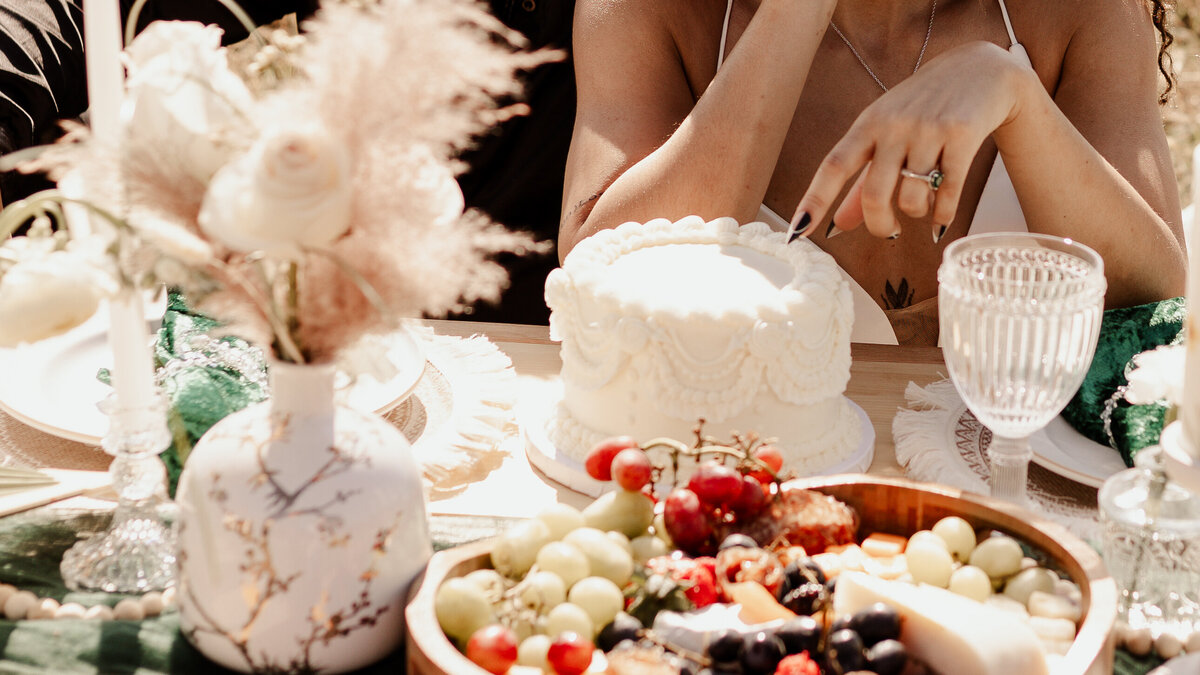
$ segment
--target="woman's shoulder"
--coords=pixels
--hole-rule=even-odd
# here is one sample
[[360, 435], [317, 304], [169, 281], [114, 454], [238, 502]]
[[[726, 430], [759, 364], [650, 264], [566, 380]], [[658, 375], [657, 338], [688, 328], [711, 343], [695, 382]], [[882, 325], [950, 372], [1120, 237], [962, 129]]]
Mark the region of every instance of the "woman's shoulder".
[[[584, 49], [603, 55], [614, 49], [634, 49], [641, 52], [658, 52], [680, 63], [691, 79], [701, 77], [699, 70], [711, 70], [715, 65], [727, 0], [577, 0], [574, 24], [575, 50]], [[736, 0], [740, 10], [742, 4], [757, 6], [759, 0]], [[712, 67], [703, 67], [712, 60]]]
[[1124, 27], [1132, 31], [1152, 29], [1151, 16], [1152, 0], [1057, 0], [1051, 3], [1040, 0], [1006, 0], [1007, 7], [1019, 40], [1024, 43], [1033, 41], [1022, 36], [1022, 32], [1032, 37], [1055, 38], [1068, 41], [1081, 30], [1107, 30]]

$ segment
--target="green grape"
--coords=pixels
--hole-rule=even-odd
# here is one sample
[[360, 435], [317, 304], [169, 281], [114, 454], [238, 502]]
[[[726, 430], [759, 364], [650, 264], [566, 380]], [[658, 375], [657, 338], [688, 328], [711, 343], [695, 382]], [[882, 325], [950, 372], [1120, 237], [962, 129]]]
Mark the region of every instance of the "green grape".
[[630, 538], [620, 532], [614, 531], [608, 531], [606, 533], [608, 537], [632, 556], [633, 555], [633, 551]]
[[969, 563], [982, 569], [994, 582], [1007, 577], [1020, 571], [1023, 553], [1019, 544], [1012, 537], [1002, 536], [998, 536], [985, 539], [977, 544], [970, 557]]
[[594, 637], [594, 626], [589, 614], [583, 608], [570, 602], [566, 602], [558, 605], [552, 609], [546, 618], [545, 630], [547, 635], [555, 637], [565, 632], [574, 632], [590, 640]]
[[483, 592], [490, 602], [494, 604], [500, 601], [508, 584], [502, 575], [491, 569], [481, 569], [470, 572], [462, 578], [475, 585]]
[[587, 526], [604, 531], [617, 531], [631, 538], [645, 534], [653, 522], [654, 516], [654, 504], [648, 496], [638, 491], [619, 489], [601, 496], [583, 510], [583, 516]]
[[443, 631], [450, 637], [464, 643], [477, 629], [495, 622], [496, 618], [491, 605], [484, 593], [474, 584], [462, 578], [449, 578], [440, 585], [435, 596], [435, 614]]
[[574, 546], [588, 558], [590, 575], [608, 578], [620, 587], [624, 587], [632, 577], [633, 569], [633, 558], [627, 551], [607, 537], [605, 533], [595, 529], [586, 527], [571, 531], [563, 541]]
[[547, 656], [552, 640], [548, 635], [532, 635], [522, 640], [518, 647], [518, 665], [537, 668], [545, 672], [550, 672]]
[[566, 542], [549, 542], [537, 553], [536, 560], [538, 569], [557, 575], [568, 589], [577, 581], [589, 575], [591, 570], [588, 558], [578, 547]]
[[974, 529], [965, 519], [955, 516], [940, 519], [932, 528], [932, 532], [944, 540], [950, 552], [956, 560], [966, 562], [976, 545], [976, 539]]
[[631, 540], [631, 548], [633, 557], [635, 564], [641, 565], [651, 558], [669, 554], [671, 550], [664, 541], [656, 536], [650, 535], [644, 535]]
[[602, 577], [593, 576], [582, 579], [572, 586], [568, 594], [568, 601], [573, 604], [578, 605], [586, 611], [594, 626], [606, 626], [624, 607], [624, 597], [620, 589], [611, 581]]
[[907, 546], [904, 554], [909, 572], [916, 583], [927, 583], [942, 588], [946, 588], [950, 580], [953, 569], [953, 560], [949, 552], [943, 547], [933, 542], [925, 540], [911, 543]]
[[1035, 591], [1040, 591], [1046, 593], [1053, 593], [1057, 576], [1045, 568], [1035, 567], [1022, 570], [1005, 583], [1003, 594], [1027, 606], [1031, 594]]
[[569, 532], [585, 525], [583, 514], [578, 510], [566, 504], [556, 503], [545, 508], [536, 515], [536, 519], [542, 521], [547, 527], [552, 541], [559, 541]]
[[992, 594], [992, 586], [989, 576], [979, 568], [971, 565], [964, 565], [952, 573], [949, 582], [948, 590], [984, 603]]
[[550, 541], [550, 530], [541, 520], [531, 519], [520, 523], [504, 532], [496, 539], [491, 552], [491, 561], [495, 570], [510, 578], [518, 578], [524, 575], [531, 567], [540, 548]]
[[911, 535], [906, 545], [906, 549], [916, 543], [923, 541], [936, 544], [949, 551], [949, 548], [945, 540], [935, 534], [930, 530], [921, 530]]
[[521, 584], [521, 589], [518, 596], [524, 606], [536, 611], [540, 614], [544, 614], [552, 608], [565, 601], [567, 587], [564, 581], [558, 574], [540, 569], [526, 577]]

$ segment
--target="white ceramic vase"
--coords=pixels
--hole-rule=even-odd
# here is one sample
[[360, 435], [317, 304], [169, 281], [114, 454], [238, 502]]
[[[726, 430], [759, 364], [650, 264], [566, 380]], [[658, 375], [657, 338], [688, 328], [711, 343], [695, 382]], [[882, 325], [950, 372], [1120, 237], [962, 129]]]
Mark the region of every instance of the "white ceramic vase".
[[333, 367], [275, 363], [271, 365], [272, 399], [225, 418], [205, 434], [190, 454], [179, 484], [179, 599], [182, 633], [207, 657], [224, 666], [245, 672], [341, 672], [364, 666], [389, 654], [403, 640], [403, 610], [407, 588], [431, 555], [420, 473], [404, 435], [378, 416], [333, 405]]

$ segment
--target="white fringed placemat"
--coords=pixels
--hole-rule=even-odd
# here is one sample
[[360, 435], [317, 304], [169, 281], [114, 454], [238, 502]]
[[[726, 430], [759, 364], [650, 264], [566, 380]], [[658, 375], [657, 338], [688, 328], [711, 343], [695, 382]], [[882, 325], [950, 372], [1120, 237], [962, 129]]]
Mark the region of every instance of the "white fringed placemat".
[[[945, 379], [923, 388], [911, 382], [905, 392], [909, 408], [900, 410], [894, 419], [892, 428], [897, 460], [911, 478], [921, 481], [939, 483], [982, 494], [988, 494], [989, 463], [986, 454], [992, 435], [967, 408], [949, 379]], [[1029, 470], [1030, 509], [1066, 526], [1085, 540], [1098, 541], [1097, 489], [1075, 482], [1031, 462]]]
[[436, 334], [430, 329], [420, 329], [417, 334], [422, 339], [427, 361], [424, 373], [411, 396], [385, 416], [407, 436], [422, 468], [431, 499], [454, 495], [472, 483], [482, 480], [499, 467], [508, 453], [502, 442], [517, 432], [514, 416], [516, 375], [510, 359], [493, 343], [482, 335], [465, 338]]

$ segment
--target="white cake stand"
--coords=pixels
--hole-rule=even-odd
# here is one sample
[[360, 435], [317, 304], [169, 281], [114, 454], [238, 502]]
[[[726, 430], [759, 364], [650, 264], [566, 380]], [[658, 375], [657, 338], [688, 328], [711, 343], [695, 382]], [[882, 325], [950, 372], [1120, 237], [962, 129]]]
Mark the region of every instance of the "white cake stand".
[[[517, 417], [525, 444], [526, 454], [531, 464], [552, 480], [580, 493], [594, 497], [615, 489], [615, 483], [597, 481], [587, 474], [582, 462], [567, 455], [556, 448], [549, 440], [547, 429], [556, 408], [562, 397], [561, 386], [548, 387], [544, 396], [529, 397], [517, 408]], [[846, 458], [811, 475], [827, 475], [865, 472], [872, 463], [875, 443], [875, 430], [869, 418], [863, 409], [851, 400], [846, 400], [856, 413], [862, 432], [858, 447]]]

